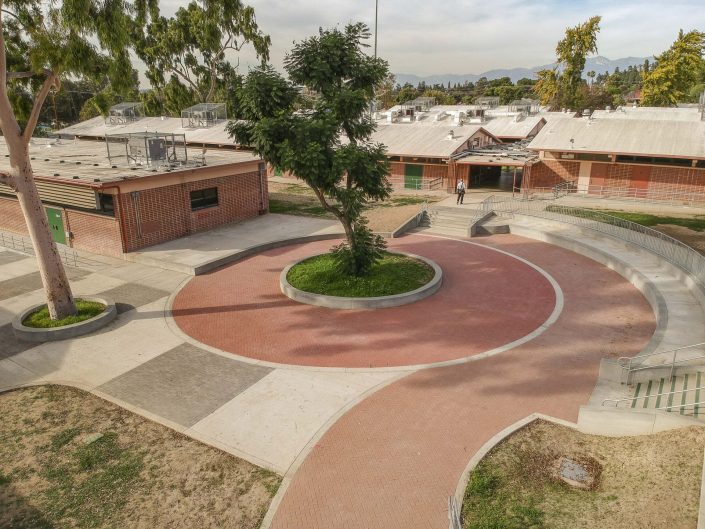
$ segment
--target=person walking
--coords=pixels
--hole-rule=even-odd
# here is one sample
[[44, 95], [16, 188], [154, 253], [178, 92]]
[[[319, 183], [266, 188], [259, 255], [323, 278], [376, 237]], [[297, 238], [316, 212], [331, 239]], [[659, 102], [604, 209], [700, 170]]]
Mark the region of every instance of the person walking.
[[463, 204], [464, 197], [465, 193], [465, 185], [463, 180], [458, 180], [457, 187], [456, 185], [457, 197], [457, 204]]

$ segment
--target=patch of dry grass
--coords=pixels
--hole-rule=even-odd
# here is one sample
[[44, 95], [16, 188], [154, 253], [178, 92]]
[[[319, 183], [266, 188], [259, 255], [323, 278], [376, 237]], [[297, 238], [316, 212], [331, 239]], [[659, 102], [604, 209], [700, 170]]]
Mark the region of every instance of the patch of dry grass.
[[[538, 420], [513, 435], [493, 450], [472, 473], [463, 505], [465, 529], [486, 529], [490, 528], [517, 529], [539, 528], [552, 529], [576, 528], [593, 529], [695, 529], [697, 519], [705, 438], [705, 428], [692, 427], [646, 436], [614, 438], [586, 435], [569, 428]], [[593, 461], [599, 478], [594, 489], [589, 491], [572, 488], [557, 478], [554, 464], [562, 455], [578, 461]]]
[[82, 391], [60, 386], [41, 386], [0, 394], [0, 527], [20, 529], [75, 528], [125, 528], [136, 529], [171, 528], [215, 528], [256, 529], [280, 483], [279, 476], [213, 448], [209, 447]]

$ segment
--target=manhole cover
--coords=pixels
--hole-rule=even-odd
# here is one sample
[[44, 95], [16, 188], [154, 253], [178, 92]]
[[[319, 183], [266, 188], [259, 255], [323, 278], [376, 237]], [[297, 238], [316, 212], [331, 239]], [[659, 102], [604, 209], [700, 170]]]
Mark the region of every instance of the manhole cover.
[[571, 486], [582, 489], [592, 489], [597, 477], [590, 467], [593, 466], [567, 457], [561, 457], [558, 462], [558, 476], [562, 481]]

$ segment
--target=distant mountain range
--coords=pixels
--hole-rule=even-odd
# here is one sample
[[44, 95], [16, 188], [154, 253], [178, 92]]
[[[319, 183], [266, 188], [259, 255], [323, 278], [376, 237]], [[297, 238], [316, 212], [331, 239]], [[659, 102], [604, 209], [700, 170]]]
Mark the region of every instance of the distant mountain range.
[[[439, 84], [446, 84], [450, 82], [452, 86], [457, 83], [462, 84], [469, 81], [474, 83], [482, 77], [492, 80], [508, 76], [514, 83], [523, 78], [535, 79], [538, 71], [549, 68], [553, 68], [555, 64], [550, 64], [531, 68], [495, 69], [479, 74], [444, 74], [421, 77], [413, 74], [395, 74], [397, 83], [401, 85], [409, 83], [415, 86], [422, 81], [428, 85]], [[653, 57], [629, 57], [613, 60], [600, 56], [596, 56], [587, 59], [584, 72], [594, 71], [599, 74], [607, 72], [612, 73], [617, 68], [624, 70], [631, 66], [642, 65], [646, 59], [653, 61]]]

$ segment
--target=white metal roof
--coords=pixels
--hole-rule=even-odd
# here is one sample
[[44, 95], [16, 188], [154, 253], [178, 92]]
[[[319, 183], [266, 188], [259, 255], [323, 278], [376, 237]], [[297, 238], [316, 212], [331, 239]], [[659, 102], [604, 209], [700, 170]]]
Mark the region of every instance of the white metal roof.
[[685, 158], [705, 159], [705, 122], [625, 119], [582, 119], [558, 120], [549, 122], [527, 147], [533, 150], [568, 151]]
[[482, 125], [490, 133], [499, 138], [510, 138], [523, 139], [528, 137], [538, 127], [547, 122], [542, 116], [534, 115], [536, 116], [527, 116], [519, 120], [515, 117], [499, 117], [491, 119]]
[[[105, 142], [92, 140], [51, 140], [43, 138], [32, 139], [29, 149], [32, 167], [36, 175], [48, 177], [80, 183], [90, 183], [96, 185], [128, 179], [133, 179], [167, 172], [165, 168], [154, 168], [146, 166], [136, 167], [123, 164], [112, 166], [109, 161]], [[187, 148], [189, 160], [205, 157], [206, 166], [214, 166], [256, 161], [260, 159], [248, 151], [219, 149], [208, 149], [204, 154], [202, 148]], [[0, 139], [0, 168], [9, 168], [8, 151], [4, 139]], [[169, 172], [199, 169], [193, 165], [186, 165], [171, 169]]]
[[632, 107], [624, 106], [611, 111], [603, 110], [595, 110], [592, 115], [593, 119], [627, 119], [669, 121], [691, 121], [693, 122], [701, 120], [701, 114], [696, 106], [687, 108], [661, 107]]
[[224, 120], [207, 128], [195, 129], [182, 127], [182, 118], [164, 117], [144, 117], [135, 121], [124, 124], [108, 125], [102, 117], [96, 117], [65, 128], [57, 132], [62, 135], [73, 135], [81, 137], [98, 138], [104, 138], [106, 134], [119, 134], [141, 132], [154, 132], [184, 134], [188, 143], [204, 143], [214, 145], [235, 145], [234, 141], [225, 129], [229, 121]]
[[[392, 124], [378, 124], [377, 129], [373, 134], [371, 140], [385, 145], [389, 155], [398, 156], [432, 157], [443, 158], [449, 157], [461, 148], [471, 138], [480, 131], [487, 134], [483, 127], [477, 125], [449, 126], [447, 122], [445, 127], [402, 123], [394, 123]], [[452, 129], [454, 138], [449, 139], [449, 133]]]

